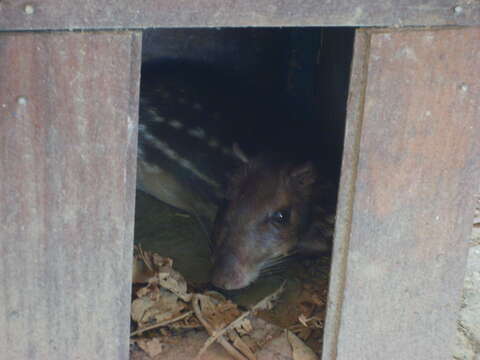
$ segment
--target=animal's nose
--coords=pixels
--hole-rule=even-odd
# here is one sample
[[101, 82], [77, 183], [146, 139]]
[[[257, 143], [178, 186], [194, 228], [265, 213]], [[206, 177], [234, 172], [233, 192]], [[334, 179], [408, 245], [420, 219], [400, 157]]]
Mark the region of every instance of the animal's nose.
[[226, 290], [235, 290], [243, 288], [249, 285], [249, 281], [245, 277], [239, 276], [233, 276], [233, 277], [218, 275], [214, 275], [212, 279], [212, 283], [215, 287], [220, 288]]
[[227, 290], [234, 290], [243, 288], [249, 285], [251, 281], [251, 276], [249, 276], [248, 271], [238, 263], [235, 259], [229, 258], [222, 258], [218, 259], [214, 267], [211, 279], [212, 284], [216, 287], [221, 288]]

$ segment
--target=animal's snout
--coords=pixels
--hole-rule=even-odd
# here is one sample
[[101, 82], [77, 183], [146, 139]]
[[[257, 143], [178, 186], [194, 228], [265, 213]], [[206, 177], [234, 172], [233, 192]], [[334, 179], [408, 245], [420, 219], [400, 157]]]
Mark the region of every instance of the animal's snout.
[[219, 257], [215, 263], [211, 279], [212, 283], [215, 287], [221, 288], [227, 290], [234, 290], [243, 288], [247, 286], [256, 279], [257, 275], [246, 265], [241, 263], [238, 258], [230, 254]]

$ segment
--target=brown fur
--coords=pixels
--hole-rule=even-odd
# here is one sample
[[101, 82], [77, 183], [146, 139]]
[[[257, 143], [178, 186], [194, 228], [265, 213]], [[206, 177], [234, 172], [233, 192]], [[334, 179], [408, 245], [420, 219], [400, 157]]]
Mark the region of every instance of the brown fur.
[[[308, 219], [311, 208], [316, 177], [315, 167], [310, 163], [296, 165], [271, 156], [261, 156], [245, 164], [231, 179], [225, 206], [218, 213], [213, 233], [214, 251], [214, 268], [211, 280], [215, 286], [227, 289], [237, 289], [247, 286], [257, 278], [263, 268], [274, 259], [285, 256], [298, 247], [302, 238], [308, 233]], [[272, 214], [288, 208], [290, 214], [288, 223], [282, 224], [272, 220]]]

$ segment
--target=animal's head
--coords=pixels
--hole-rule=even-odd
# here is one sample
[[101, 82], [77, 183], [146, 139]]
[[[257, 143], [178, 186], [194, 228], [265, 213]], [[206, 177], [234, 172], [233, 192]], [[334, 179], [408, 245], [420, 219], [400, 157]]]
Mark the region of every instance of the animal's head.
[[261, 273], [292, 252], [298, 244], [308, 212], [312, 189], [316, 177], [314, 168], [311, 163], [296, 165], [284, 162], [280, 159], [267, 156], [263, 156], [249, 161], [245, 157], [243, 166], [231, 178], [224, 207], [219, 210], [213, 232], [214, 258], [214, 267], [211, 281], [215, 286], [229, 290], [239, 289], [247, 286], [257, 279]]

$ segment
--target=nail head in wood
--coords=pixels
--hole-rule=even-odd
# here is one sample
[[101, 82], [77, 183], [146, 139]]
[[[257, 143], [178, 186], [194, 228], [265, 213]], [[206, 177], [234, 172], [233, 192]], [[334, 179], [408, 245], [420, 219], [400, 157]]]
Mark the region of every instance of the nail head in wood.
[[30, 15], [34, 14], [35, 10], [34, 6], [31, 4], [27, 4], [24, 6], [24, 10], [25, 14]]
[[21, 96], [17, 98], [17, 103], [20, 105], [26, 105], [27, 103], [27, 98], [25, 96]]

